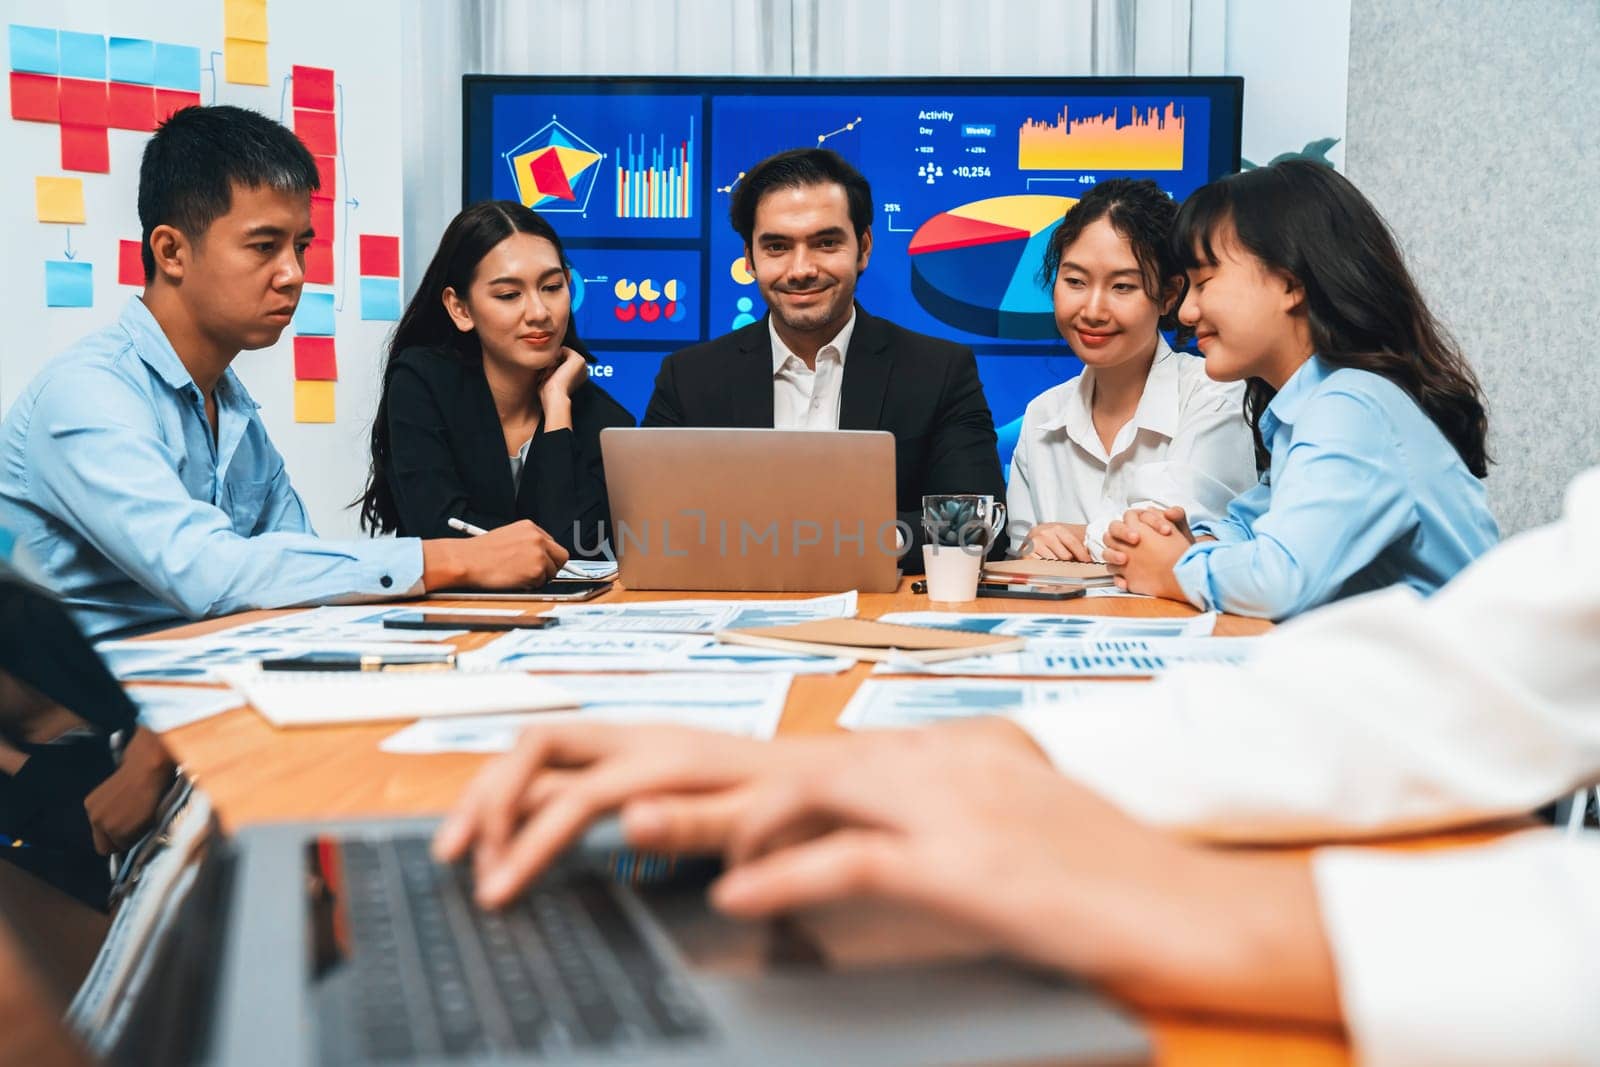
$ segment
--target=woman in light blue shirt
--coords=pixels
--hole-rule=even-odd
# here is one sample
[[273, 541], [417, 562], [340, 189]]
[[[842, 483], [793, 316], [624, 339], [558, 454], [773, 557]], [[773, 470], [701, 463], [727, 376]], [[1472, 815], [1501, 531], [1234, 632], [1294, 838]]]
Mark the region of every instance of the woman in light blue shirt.
[[1323, 165], [1294, 161], [1231, 176], [1197, 191], [1181, 209], [1174, 238], [1190, 282], [1178, 315], [1195, 333], [1211, 378], [1248, 381], [1246, 405], [1264, 472], [1259, 484], [1234, 499], [1223, 518], [1190, 527], [1180, 510], [1131, 512], [1108, 530], [1106, 557], [1126, 589], [1188, 601], [1203, 609], [1282, 619], [1339, 598], [1401, 582], [1429, 594], [1498, 541], [1498, 530], [1485, 499], [1487, 421], [1477, 381], [1460, 353], [1426, 307], [1381, 216], [1347, 180]]

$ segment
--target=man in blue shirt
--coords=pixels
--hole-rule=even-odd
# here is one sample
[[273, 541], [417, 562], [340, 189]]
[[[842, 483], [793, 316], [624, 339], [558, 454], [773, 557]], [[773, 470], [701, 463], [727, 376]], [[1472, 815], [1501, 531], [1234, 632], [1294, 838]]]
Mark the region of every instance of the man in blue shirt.
[[319, 182], [313, 157], [287, 128], [253, 111], [221, 106], [179, 110], [148, 142], [141, 165], [139, 199], [146, 287], [112, 326], [83, 340], [46, 366], [0, 424], [0, 501], [14, 505], [14, 533], [52, 587], [92, 638], [135, 626], [263, 608], [414, 595], [442, 586], [512, 587], [546, 581], [565, 562], [566, 554], [544, 531], [524, 520], [469, 540], [321, 540], [315, 532], [251, 398], [229, 366], [239, 352], [272, 346], [292, 319], [304, 281], [304, 252], [312, 237], [309, 197]]

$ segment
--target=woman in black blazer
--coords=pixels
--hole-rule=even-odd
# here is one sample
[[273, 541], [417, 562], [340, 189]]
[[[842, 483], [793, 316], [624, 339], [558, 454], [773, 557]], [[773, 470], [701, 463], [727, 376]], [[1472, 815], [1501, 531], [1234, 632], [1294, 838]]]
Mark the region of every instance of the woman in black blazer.
[[485, 201], [466, 208], [447, 227], [439, 247], [391, 340], [380, 403], [372, 431], [372, 465], [362, 504], [362, 525], [367, 529], [425, 538], [460, 536], [447, 523], [453, 517], [488, 530], [521, 519], [532, 520], [576, 558], [599, 558], [610, 535], [610, 519], [599, 442], [601, 428], [635, 425], [628, 412], [589, 378], [587, 356], [571, 322], [570, 275], [558, 236], [539, 215], [513, 201]]

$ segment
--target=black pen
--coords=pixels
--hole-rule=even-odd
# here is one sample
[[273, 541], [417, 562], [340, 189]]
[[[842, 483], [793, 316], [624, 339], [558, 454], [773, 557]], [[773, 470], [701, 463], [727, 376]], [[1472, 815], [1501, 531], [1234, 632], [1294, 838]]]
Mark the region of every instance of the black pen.
[[364, 654], [332, 652], [311, 652], [299, 655], [261, 660], [260, 666], [263, 671], [391, 671], [414, 670], [447, 670], [455, 668], [455, 654], [451, 652]]

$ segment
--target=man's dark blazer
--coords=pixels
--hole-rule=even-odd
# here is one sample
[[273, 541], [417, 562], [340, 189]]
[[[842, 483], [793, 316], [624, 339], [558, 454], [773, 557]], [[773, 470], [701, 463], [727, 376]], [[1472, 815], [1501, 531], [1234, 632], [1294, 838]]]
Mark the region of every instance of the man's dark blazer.
[[452, 516], [489, 530], [525, 518], [534, 522], [573, 555], [594, 556], [602, 534], [609, 536], [610, 516], [598, 435], [605, 427], [634, 425], [633, 417], [599, 386], [587, 381], [572, 396], [572, 429], [547, 432], [541, 426], [530, 448], [519, 487], [513, 483], [503, 429], [480, 364], [444, 350], [420, 347], [398, 353], [387, 385], [385, 413], [390, 431], [390, 459], [386, 477], [399, 515], [399, 535], [429, 538], [460, 536], [446, 524]]
[[[869, 314], [856, 305], [856, 321], [845, 357], [838, 428], [845, 430], [885, 430], [894, 434], [896, 450], [896, 510], [915, 538], [903, 561], [906, 571], [921, 572], [921, 496], [930, 494], [959, 493], [988, 494], [1003, 501], [1005, 492], [992, 416], [985, 399], [973, 353], [969, 347], [915, 333]], [[643, 423], [647, 427], [712, 427], [771, 428], [775, 422], [771, 335], [766, 318], [729, 334], [675, 353], [663, 361]], [[1002, 534], [991, 555], [1003, 554], [1006, 542]]]

